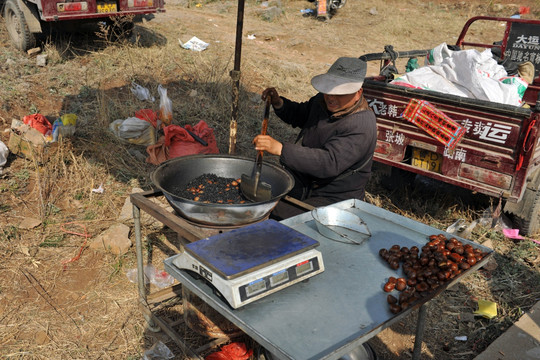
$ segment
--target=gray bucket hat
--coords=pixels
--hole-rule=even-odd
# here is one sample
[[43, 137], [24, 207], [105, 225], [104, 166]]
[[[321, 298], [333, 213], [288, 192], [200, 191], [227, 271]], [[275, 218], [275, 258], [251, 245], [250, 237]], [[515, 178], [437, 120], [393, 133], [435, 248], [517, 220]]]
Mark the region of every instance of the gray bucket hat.
[[357, 58], [342, 57], [337, 59], [333, 65], [329, 69], [327, 73], [319, 75], [313, 77], [311, 81], [312, 86], [318, 91], [324, 94], [333, 95], [342, 95], [355, 93], [362, 87], [364, 79], [366, 75], [367, 67], [367, 63]]

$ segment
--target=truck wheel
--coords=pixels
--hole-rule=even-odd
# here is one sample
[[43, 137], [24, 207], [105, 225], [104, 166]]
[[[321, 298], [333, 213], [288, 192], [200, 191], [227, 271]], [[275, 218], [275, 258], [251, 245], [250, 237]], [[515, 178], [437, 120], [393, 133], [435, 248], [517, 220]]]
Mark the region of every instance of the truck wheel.
[[519, 229], [521, 234], [527, 236], [531, 236], [540, 230], [540, 170], [539, 168], [532, 177], [532, 181], [528, 183], [524, 194], [520, 202], [516, 203], [511, 203], [507, 202], [504, 207], [504, 211], [511, 213], [514, 225]]
[[21, 51], [26, 51], [32, 48], [36, 45], [36, 38], [34, 34], [30, 32], [24, 15], [17, 4], [15, 0], [7, 0], [4, 9], [4, 17], [7, 30], [14, 46]]
[[345, 5], [346, 1], [347, 0], [328, 0], [327, 7], [329, 9], [334, 11], [341, 8]]

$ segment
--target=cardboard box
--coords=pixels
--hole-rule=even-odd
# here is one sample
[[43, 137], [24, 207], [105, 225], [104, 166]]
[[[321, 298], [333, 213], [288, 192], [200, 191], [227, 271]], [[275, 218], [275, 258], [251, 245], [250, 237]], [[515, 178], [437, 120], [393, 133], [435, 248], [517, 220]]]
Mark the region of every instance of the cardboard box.
[[13, 120], [8, 145], [9, 149], [12, 153], [22, 157], [42, 163], [46, 161], [56, 150], [56, 143], [48, 143], [43, 135], [38, 131], [24, 124], [17, 120]]

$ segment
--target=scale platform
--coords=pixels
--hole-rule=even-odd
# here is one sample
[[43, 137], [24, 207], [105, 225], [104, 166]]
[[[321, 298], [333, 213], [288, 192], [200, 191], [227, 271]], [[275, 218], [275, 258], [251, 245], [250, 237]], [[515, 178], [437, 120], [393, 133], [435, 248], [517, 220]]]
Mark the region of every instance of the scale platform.
[[324, 271], [324, 266], [321, 253], [314, 248], [320, 245], [318, 241], [274, 220], [267, 220], [260, 222], [209, 237], [186, 245], [184, 251], [175, 257], [173, 264], [179, 268], [195, 272], [212, 284], [228, 302], [235, 309]]

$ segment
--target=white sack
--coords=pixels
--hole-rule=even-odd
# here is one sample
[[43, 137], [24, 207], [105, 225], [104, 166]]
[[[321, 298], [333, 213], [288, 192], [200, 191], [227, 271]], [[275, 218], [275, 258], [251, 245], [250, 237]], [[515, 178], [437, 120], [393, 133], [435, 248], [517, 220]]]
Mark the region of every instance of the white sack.
[[1, 173], [3, 166], [6, 164], [9, 153], [9, 150], [7, 146], [1, 141], [0, 142], [0, 173]]
[[397, 85], [404, 85], [408, 84], [417, 87], [450, 94], [517, 106], [521, 106], [522, 100], [516, 85], [502, 83], [501, 79], [507, 76], [506, 70], [493, 59], [490, 48], [480, 52], [474, 49], [457, 51], [450, 51], [444, 42], [433, 50], [428, 56], [434, 64], [411, 71], [391, 82]]
[[137, 138], [144, 134], [152, 124], [144, 120], [134, 117], [130, 117], [124, 120], [116, 120], [111, 123], [110, 126], [111, 131], [121, 138], [126, 139]]

